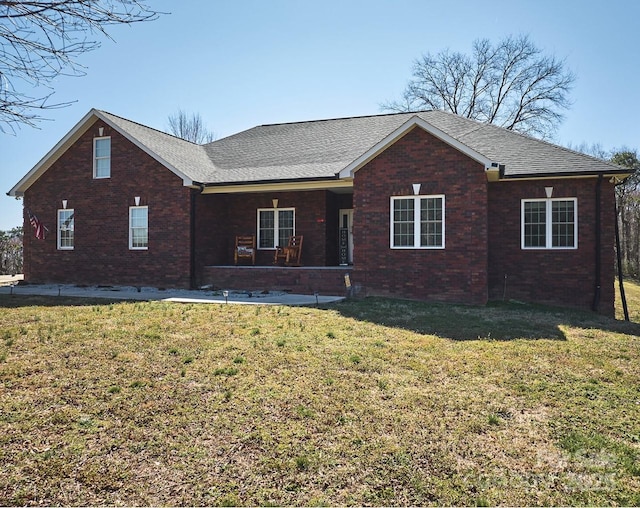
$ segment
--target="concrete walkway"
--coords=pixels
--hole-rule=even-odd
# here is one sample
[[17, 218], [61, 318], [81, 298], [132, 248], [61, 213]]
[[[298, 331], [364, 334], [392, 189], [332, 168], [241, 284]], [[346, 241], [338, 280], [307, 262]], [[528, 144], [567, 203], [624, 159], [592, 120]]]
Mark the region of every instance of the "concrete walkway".
[[268, 293], [260, 291], [237, 291], [229, 290], [226, 298], [221, 290], [188, 290], [174, 289], [162, 290], [148, 287], [106, 286], [81, 287], [70, 285], [21, 285], [22, 276], [0, 276], [0, 294], [55, 296], [90, 298], [99, 298], [148, 301], [153, 300], [186, 303], [222, 303], [250, 305], [285, 305], [294, 306], [323, 304], [336, 302], [344, 300], [344, 296], [301, 295], [274, 291]]

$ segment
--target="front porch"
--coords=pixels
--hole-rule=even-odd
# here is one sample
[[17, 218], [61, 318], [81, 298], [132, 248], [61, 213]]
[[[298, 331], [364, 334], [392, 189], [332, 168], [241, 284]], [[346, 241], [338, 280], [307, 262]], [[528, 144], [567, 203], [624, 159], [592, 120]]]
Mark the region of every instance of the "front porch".
[[346, 294], [345, 275], [351, 276], [354, 266], [300, 267], [266, 266], [207, 266], [203, 267], [199, 283], [200, 286], [211, 285], [215, 289], [270, 291], [283, 291], [301, 294], [342, 295]]

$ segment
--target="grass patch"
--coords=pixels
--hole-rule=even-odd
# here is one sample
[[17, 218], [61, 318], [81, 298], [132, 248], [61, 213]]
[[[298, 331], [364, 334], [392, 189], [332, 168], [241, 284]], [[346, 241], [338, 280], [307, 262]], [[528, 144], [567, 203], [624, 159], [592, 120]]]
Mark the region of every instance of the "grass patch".
[[373, 298], [314, 308], [179, 305], [160, 302], [111, 302], [39, 297], [0, 296], [0, 505], [258, 505], [262, 506], [409, 505], [640, 505], [640, 418], [640, 287], [626, 284], [633, 324], [562, 309], [506, 304], [477, 307], [429, 304]]

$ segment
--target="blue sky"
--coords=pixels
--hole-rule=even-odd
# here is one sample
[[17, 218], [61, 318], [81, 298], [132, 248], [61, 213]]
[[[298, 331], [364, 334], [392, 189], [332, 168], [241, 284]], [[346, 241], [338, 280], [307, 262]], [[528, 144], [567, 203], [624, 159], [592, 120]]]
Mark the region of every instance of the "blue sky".
[[469, 53], [473, 40], [484, 37], [496, 41], [509, 34], [528, 34], [538, 47], [565, 60], [578, 79], [572, 94], [573, 104], [556, 136], [559, 144], [599, 143], [606, 149], [624, 146], [640, 149], [640, 44], [637, 31], [640, 3], [636, 0], [503, 0], [324, 0], [320, 1], [266, 0], [149, 0], [153, 8], [169, 13], [155, 22], [114, 28], [110, 33], [116, 41], [104, 40], [101, 48], [80, 59], [88, 74], [80, 78], [60, 78], [55, 84], [57, 102], [76, 101], [71, 107], [47, 112], [51, 121], [40, 122], [39, 129], [23, 127], [14, 135], [0, 134], [0, 231], [22, 224], [21, 202], [5, 195], [93, 106], [161, 130], [168, 129], [167, 117], [180, 109], [199, 113], [218, 138], [261, 124], [376, 114], [384, 101], [399, 98], [409, 77], [413, 60], [426, 52], [436, 53], [445, 48]]

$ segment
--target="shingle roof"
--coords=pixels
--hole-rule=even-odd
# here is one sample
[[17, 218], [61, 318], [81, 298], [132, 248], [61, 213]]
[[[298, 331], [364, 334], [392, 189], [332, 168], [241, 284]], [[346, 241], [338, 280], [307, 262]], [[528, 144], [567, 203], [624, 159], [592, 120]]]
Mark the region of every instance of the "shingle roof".
[[484, 124], [441, 111], [393, 114], [258, 126], [206, 145], [205, 149], [216, 168], [209, 176], [207, 183], [236, 183], [277, 179], [324, 178], [332, 177], [392, 132], [416, 116], [449, 135], [464, 145], [505, 167], [504, 176], [511, 177], [608, 173], [620, 172], [618, 167], [588, 156], [496, 126]]
[[107, 121], [132, 141], [183, 179], [185, 184], [198, 183], [216, 185], [339, 178], [340, 171], [353, 167], [370, 150], [396, 131], [420, 118], [423, 127], [433, 126], [463, 148], [505, 167], [501, 175], [506, 178], [586, 175], [601, 174], [623, 174], [629, 171], [583, 154], [492, 125], [484, 124], [442, 111], [433, 111], [377, 115], [258, 126], [205, 145], [198, 145], [104, 111], [91, 110], [8, 194], [21, 195], [74, 141], [97, 117]]
[[166, 133], [123, 118], [104, 111], [98, 111], [100, 115], [114, 125], [121, 131], [137, 142], [145, 147], [159, 158], [178, 172], [192, 180], [201, 182], [206, 180], [209, 174], [216, 170], [206, 153], [204, 147]]

